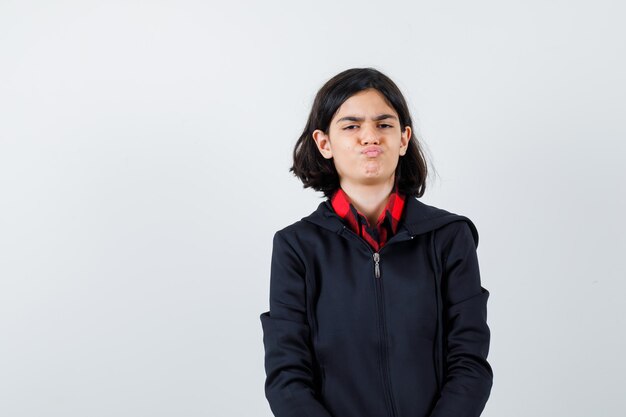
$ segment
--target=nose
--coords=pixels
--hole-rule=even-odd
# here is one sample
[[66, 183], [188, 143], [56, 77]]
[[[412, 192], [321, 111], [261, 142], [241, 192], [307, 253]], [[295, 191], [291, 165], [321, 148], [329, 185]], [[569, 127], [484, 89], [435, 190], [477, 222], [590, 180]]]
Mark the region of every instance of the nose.
[[379, 137], [379, 133], [375, 125], [367, 124], [363, 124], [361, 131], [361, 139], [362, 143], [367, 144], [371, 144], [373, 143], [378, 144], [380, 140]]

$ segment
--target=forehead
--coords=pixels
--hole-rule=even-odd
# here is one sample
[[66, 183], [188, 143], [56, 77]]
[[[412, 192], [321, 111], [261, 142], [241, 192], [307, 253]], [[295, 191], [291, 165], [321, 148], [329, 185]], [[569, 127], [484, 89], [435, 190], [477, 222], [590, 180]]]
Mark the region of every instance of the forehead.
[[335, 117], [339, 117], [349, 115], [358, 115], [380, 113], [384, 112], [388, 113], [397, 114], [394, 109], [386, 100], [383, 94], [375, 89], [365, 89], [353, 95], [343, 102], [337, 111]]

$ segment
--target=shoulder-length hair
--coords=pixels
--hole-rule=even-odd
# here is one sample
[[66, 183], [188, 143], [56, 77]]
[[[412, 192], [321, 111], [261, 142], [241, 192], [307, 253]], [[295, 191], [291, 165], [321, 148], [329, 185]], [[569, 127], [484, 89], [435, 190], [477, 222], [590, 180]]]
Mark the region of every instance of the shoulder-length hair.
[[339, 177], [332, 159], [325, 159], [318, 150], [312, 134], [317, 128], [328, 134], [330, 123], [341, 104], [353, 95], [368, 88], [374, 88], [382, 94], [390, 106], [397, 112], [402, 131], [407, 126], [411, 126], [411, 136], [406, 154], [400, 156], [395, 173], [395, 180], [400, 192], [408, 196], [420, 197], [424, 194], [427, 172], [427, 164], [421, 147], [414, 132], [412, 120], [405, 99], [396, 84], [387, 76], [374, 68], [352, 68], [337, 74], [323, 85], [316, 95], [305, 127], [293, 150], [293, 166], [288, 170], [301, 180], [304, 188], [310, 187], [317, 191], [321, 191], [328, 199], [339, 187]]

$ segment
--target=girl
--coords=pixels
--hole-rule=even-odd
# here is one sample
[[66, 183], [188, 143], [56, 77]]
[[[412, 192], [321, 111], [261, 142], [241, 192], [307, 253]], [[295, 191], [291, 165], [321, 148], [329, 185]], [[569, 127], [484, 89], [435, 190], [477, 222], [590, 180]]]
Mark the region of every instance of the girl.
[[294, 149], [292, 172], [307, 186], [324, 193], [326, 198], [313, 213], [274, 233], [271, 266], [269, 310], [261, 314], [266, 369], [265, 394], [275, 417], [478, 417], [481, 413], [491, 392], [493, 373], [487, 358], [491, 333], [485, 319], [489, 292], [481, 286], [477, 255], [478, 233], [471, 219], [421, 202], [427, 173], [426, 162], [412, 127], [412, 122], [405, 99], [393, 81], [373, 68], [355, 68], [341, 72], [327, 82], [317, 93], [305, 128]]

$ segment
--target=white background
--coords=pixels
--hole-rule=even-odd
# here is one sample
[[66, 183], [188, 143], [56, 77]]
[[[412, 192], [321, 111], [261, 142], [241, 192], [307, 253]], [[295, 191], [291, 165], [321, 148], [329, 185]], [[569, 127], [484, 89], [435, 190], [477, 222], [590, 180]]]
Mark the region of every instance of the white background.
[[264, 372], [260, 312], [267, 311], [271, 241], [273, 232], [311, 213], [322, 200], [322, 194], [305, 188], [288, 172], [294, 143], [303, 129], [315, 92], [327, 79], [346, 68], [372, 66], [391, 76], [405, 94], [433, 169], [423, 202], [470, 217], [478, 228], [482, 284], [490, 291], [488, 320], [493, 334], [489, 359], [494, 369], [494, 386], [483, 416], [620, 417], [626, 413], [624, 339], [625, 169], [624, 7], [617, 1], [447, 1], [413, 2], [322, 1], [309, 2], [111, 1], [0, 1], [0, 416], [272, 416], [263, 392]]

